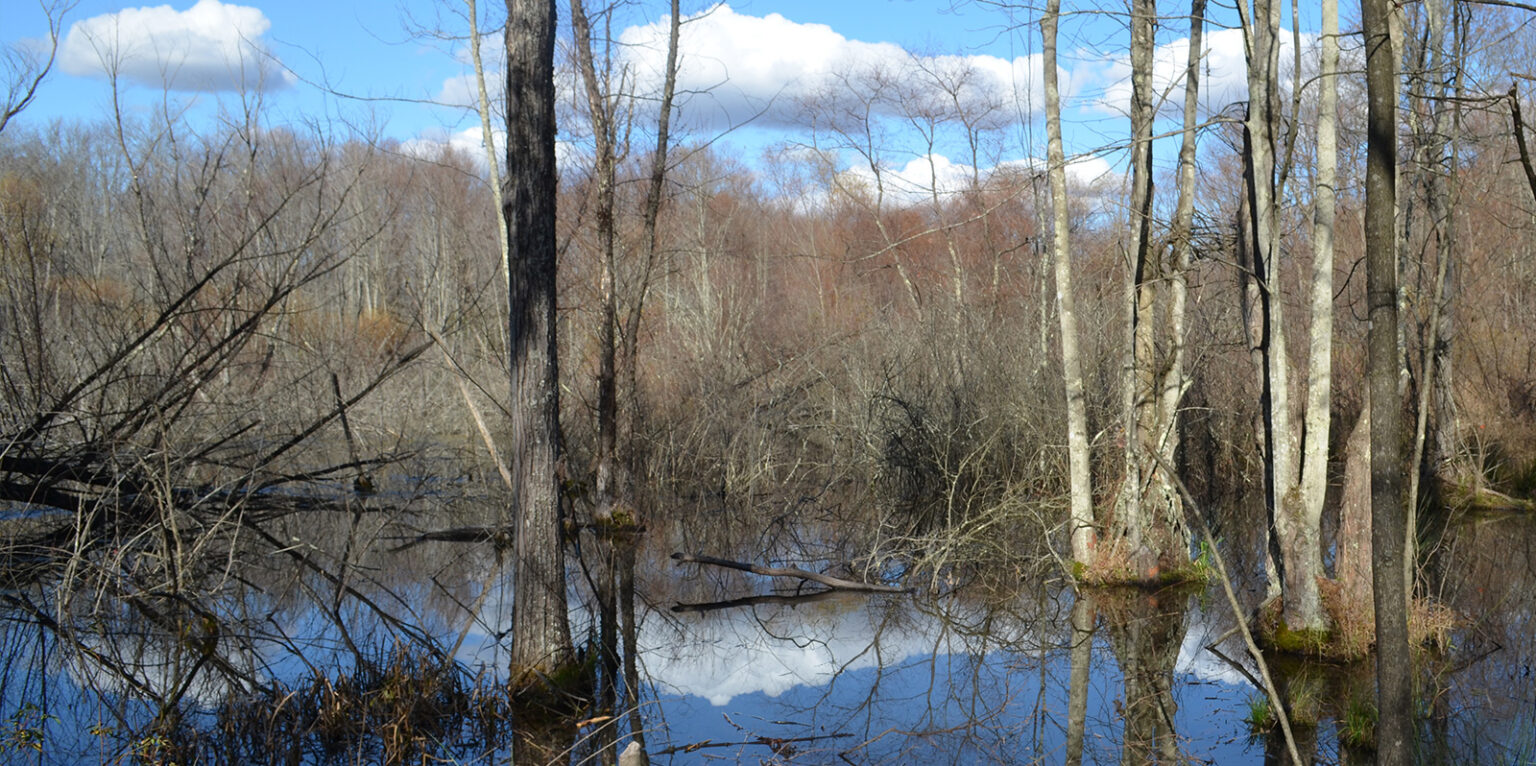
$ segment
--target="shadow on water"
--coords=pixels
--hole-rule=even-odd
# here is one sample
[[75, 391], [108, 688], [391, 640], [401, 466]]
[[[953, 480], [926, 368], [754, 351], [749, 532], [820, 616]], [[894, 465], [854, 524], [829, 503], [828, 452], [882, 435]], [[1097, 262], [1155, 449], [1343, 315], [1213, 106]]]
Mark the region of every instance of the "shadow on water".
[[[511, 589], [494, 525], [498, 499], [460, 497], [439, 488], [430, 493], [336, 494], [324, 503], [247, 517], [228, 509], [224, 522], [183, 530], [179, 543], [149, 534], [77, 539], [50, 560], [26, 543], [42, 522], [16, 515], [6, 518], [7, 579], [0, 591], [1, 746], [10, 762], [69, 763], [500, 763], [633, 763], [624, 753], [644, 750], [656, 763], [1286, 763], [1286, 746], [1264, 717], [1265, 703], [1222, 600], [1198, 589], [1075, 592], [1064, 580], [1027, 580], [1005, 588], [960, 587], [940, 593], [863, 594], [828, 591], [816, 584], [672, 562], [668, 542], [688, 536], [676, 530], [583, 529], [570, 575], [573, 628], [585, 660], [580, 677], [557, 683], [577, 696], [511, 697], [504, 678]], [[1470, 518], [1448, 527], [1427, 566], [1440, 598], [1463, 616], [1448, 656], [1425, 661], [1420, 679], [1421, 760], [1433, 763], [1522, 763], [1536, 752], [1536, 629], [1536, 526], [1531, 518]], [[1371, 669], [1277, 660], [1273, 665], [1305, 759], [1318, 763], [1369, 762], [1370, 752], [1349, 745], [1371, 721]], [[774, 563], [817, 567], [786, 549]]]

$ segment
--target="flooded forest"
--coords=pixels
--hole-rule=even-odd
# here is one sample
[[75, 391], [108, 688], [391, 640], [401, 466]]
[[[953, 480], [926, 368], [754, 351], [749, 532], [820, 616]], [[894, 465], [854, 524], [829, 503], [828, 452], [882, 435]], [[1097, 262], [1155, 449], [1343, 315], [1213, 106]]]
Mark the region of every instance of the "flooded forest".
[[[779, 137], [742, 151], [732, 137], [757, 128], [688, 119], [712, 94], [678, 76], [713, 9], [677, 0], [444, 1], [481, 88], [466, 119], [485, 135], [484, 149], [421, 148], [354, 119], [269, 112], [259, 89], [184, 106], [171, 92], [152, 110], [119, 107], [115, 77], [98, 120], [28, 120], [31, 96], [51, 85], [52, 55], [7, 55], [0, 184], [0, 761], [19, 764], [894, 764], [898, 763], [1531, 764], [1536, 757], [1536, 133], [1531, 127], [1536, 8], [1518, 2], [1308, 3], [1304, 31], [1283, 2], [957, 3], [1027, 49], [1027, 77], [1000, 91], [974, 58], [936, 54], [838, 70], [834, 87], [787, 93], [771, 107]], [[1062, 57], [1093, 47], [1123, 70], [1114, 120], [1063, 126]], [[618, 30], [634, 23], [656, 32], [644, 66]], [[1202, 54], [1226, 40], [1242, 52], [1234, 62]]]

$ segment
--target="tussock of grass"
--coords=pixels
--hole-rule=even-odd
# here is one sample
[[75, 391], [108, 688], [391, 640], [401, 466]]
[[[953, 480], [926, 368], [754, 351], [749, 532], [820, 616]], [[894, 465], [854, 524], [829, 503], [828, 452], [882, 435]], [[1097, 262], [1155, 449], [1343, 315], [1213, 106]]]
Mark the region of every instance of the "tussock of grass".
[[[1368, 658], [1374, 646], [1375, 634], [1373, 605], [1346, 603], [1346, 595], [1337, 580], [1319, 579], [1319, 585], [1323, 606], [1328, 615], [1331, 627], [1325, 631], [1290, 629], [1281, 618], [1282, 606], [1279, 599], [1274, 599], [1261, 607], [1255, 621], [1255, 636], [1265, 648], [1288, 654], [1332, 662], [1355, 662]], [[1442, 652], [1450, 647], [1450, 635], [1456, 624], [1456, 614], [1447, 607], [1426, 599], [1415, 599], [1409, 614], [1409, 638], [1412, 645]]]
[[1080, 583], [1093, 587], [1111, 587], [1128, 586], [1154, 588], [1183, 584], [1203, 583], [1209, 579], [1210, 569], [1199, 561], [1193, 560], [1171, 565], [1165, 561], [1148, 566], [1137, 566], [1130, 555], [1120, 546], [1106, 546], [1098, 550], [1093, 564], [1073, 563], [1073, 572]]

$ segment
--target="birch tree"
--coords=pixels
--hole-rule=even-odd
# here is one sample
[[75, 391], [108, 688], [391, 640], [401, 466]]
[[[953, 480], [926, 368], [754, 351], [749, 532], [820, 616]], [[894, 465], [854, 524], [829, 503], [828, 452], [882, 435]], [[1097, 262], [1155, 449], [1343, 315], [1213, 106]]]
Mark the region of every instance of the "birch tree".
[[1182, 504], [1167, 469], [1176, 450], [1178, 403], [1184, 391], [1183, 352], [1187, 291], [1184, 274], [1190, 255], [1189, 233], [1193, 218], [1193, 172], [1200, 41], [1204, 4], [1198, 1], [1191, 7], [1191, 37], [1186, 75], [1183, 141], [1180, 152], [1179, 194], [1172, 234], [1165, 246], [1154, 239], [1153, 129], [1158, 97], [1152, 84], [1157, 18], [1156, 0], [1133, 0], [1131, 10], [1131, 218], [1132, 240], [1126, 297], [1129, 313], [1127, 345], [1121, 383], [1125, 439], [1124, 472], [1110, 533], [1129, 563], [1131, 579], [1153, 579], [1176, 572], [1188, 563], [1190, 540], [1183, 516]]
[[1097, 534], [1094, 522], [1086, 409], [1072, 281], [1070, 230], [1057, 65], [1057, 37], [1061, 0], [1048, 0], [1042, 23], [1044, 85], [1048, 141], [1047, 158], [1052, 215], [1051, 253], [1054, 269], [1064, 384], [1066, 394], [1070, 489], [1070, 510], [1069, 521], [1073, 560], [1089, 567], [1094, 563]]
[[[1276, 158], [1282, 143], [1276, 129], [1284, 120], [1278, 99], [1281, 4], [1275, 0], [1259, 0], [1239, 7], [1252, 13], [1244, 22], [1248, 52], [1249, 106], [1245, 122], [1246, 252], [1260, 315], [1255, 331], [1260, 392], [1260, 412], [1271, 560], [1282, 600], [1282, 620], [1285, 628], [1323, 633], [1329, 628], [1319, 586], [1323, 571], [1321, 521], [1326, 492], [1327, 450], [1330, 426], [1332, 331], [1332, 252], [1336, 173], [1337, 3], [1324, 10], [1323, 61], [1320, 76], [1318, 162], [1314, 192], [1313, 259], [1305, 401], [1293, 399], [1281, 276], [1281, 208], [1293, 155], [1294, 131], [1284, 136], [1285, 159]], [[1293, 112], [1299, 104], [1299, 66], [1293, 72]]]

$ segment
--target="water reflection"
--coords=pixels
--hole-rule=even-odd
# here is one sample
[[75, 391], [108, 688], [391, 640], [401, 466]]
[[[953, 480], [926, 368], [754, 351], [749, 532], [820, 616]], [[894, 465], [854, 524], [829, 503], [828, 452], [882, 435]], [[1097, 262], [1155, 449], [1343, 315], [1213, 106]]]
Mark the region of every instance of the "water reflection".
[[[508, 699], [503, 684], [511, 586], [494, 535], [458, 540], [422, 537], [419, 530], [483, 522], [473, 506], [388, 505], [246, 520], [206, 546], [207, 557], [186, 557], [174, 578], [154, 548], [128, 538], [99, 543], [68, 565], [29, 569], [0, 590], [4, 743], [40, 736], [46, 763], [85, 763], [154, 758], [196, 762], [342, 763], [422, 760], [615, 763], [632, 742], [658, 762], [728, 761], [815, 763], [967, 762], [988, 763], [1283, 763], [1289, 760], [1279, 734], [1250, 731], [1251, 704], [1262, 699], [1223, 601], [1185, 590], [1076, 593], [1062, 581], [1023, 581], [1010, 588], [964, 588], [938, 595], [821, 593], [747, 574], [681, 568], [667, 558], [675, 532], [659, 529], [637, 538], [584, 536], [571, 579], [573, 629], [584, 638], [590, 693], [583, 701]], [[1442, 600], [1469, 619], [1452, 635], [1453, 654], [1426, 667], [1420, 758], [1429, 763], [1522, 762], [1536, 753], [1536, 630], [1536, 536], [1531, 519], [1501, 517], [1452, 525], [1433, 549], [1432, 576]], [[1369, 669], [1273, 663], [1305, 760], [1341, 764], [1370, 756], [1340, 743], [1374, 693]], [[734, 600], [728, 609], [674, 606]]]

